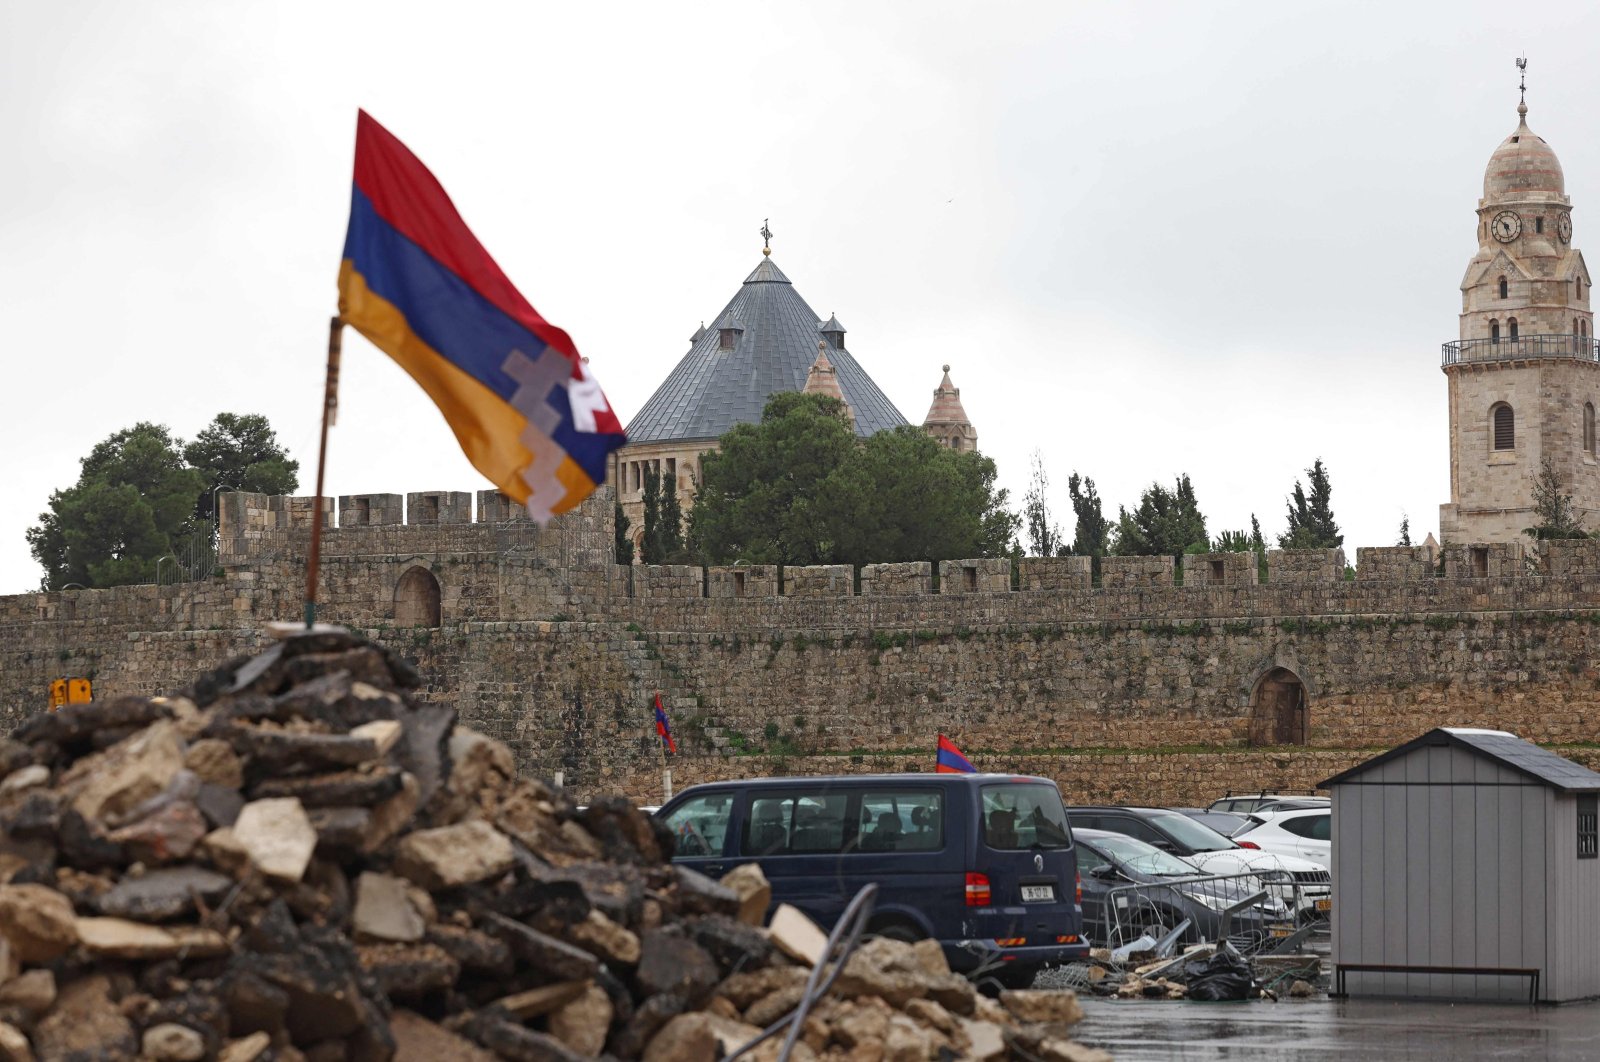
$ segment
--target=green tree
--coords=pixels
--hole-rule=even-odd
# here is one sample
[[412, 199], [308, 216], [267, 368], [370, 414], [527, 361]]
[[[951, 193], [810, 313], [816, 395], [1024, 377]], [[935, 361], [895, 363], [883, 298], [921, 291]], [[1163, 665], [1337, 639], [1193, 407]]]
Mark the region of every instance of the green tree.
[[1413, 545], [1410, 533], [1408, 515], [1403, 513], [1399, 531], [1399, 539], [1397, 545], [1404, 547], [1409, 547]]
[[659, 477], [658, 519], [655, 536], [655, 549], [660, 560], [656, 563], [683, 563], [689, 559], [685, 554], [683, 530], [683, 515], [675, 475], [664, 474]]
[[215, 488], [275, 495], [292, 494], [297, 488], [299, 462], [290, 458], [278, 442], [275, 432], [266, 418], [258, 414], [219, 413], [210, 424], [182, 449], [184, 459], [205, 478], [195, 515], [212, 518], [211, 506]]
[[1243, 531], [1230, 530], [1221, 532], [1212, 544], [1212, 552], [1252, 552], [1252, 545], [1250, 535]]
[[1028, 555], [1036, 557], [1052, 557], [1067, 548], [1058, 525], [1052, 519], [1046, 497], [1048, 478], [1044, 468], [1040, 451], [1036, 450], [1031, 454], [1031, 467], [1032, 471], [1029, 488], [1024, 497], [1022, 521], [1027, 537]]
[[1286, 549], [1304, 549], [1333, 548], [1342, 545], [1343, 537], [1336, 524], [1330, 504], [1331, 487], [1327, 471], [1319, 456], [1311, 468], [1306, 470], [1310, 485], [1309, 496], [1298, 478], [1287, 504], [1288, 530], [1278, 538], [1280, 547]]
[[1251, 549], [1264, 559], [1266, 547], [1257, 517], [1252, 512], [1251, 519]]
[[1103, 512], [1102, 503], [1093, 480], [1074, 471], [1068, 481], [1069, 494], [1075, 516], [1075, 527], [1071, 553], [1075, 555], [1092, 557], [1096, 568], [1107, 551], [1110, 525]]
[[641, 560], [644, 564], [663, 564], [663, 558], [658, 551], [661, 520], [661, 477], [653, 462], [645, 461], [642, 475], [642, 501], [643, 505], [642, 522], [643, 526], [640, 544]]
[[99, 587], [153, 581], [158, 558], [171, 551], [173, 540], [193, 530], [191, 519], [204, 484], [202, 473], [184, 464], [181, 442], [164, 426], [143, 422], [109, 436], [82, 459], [79, 481], [72, 487], [52, 493], [48, 510], [26, 534], [32, 553], [45, 570], [42, 587], [55, 590], [71, 583]]
[[1176, 479], [1174, 490], [1168, 491], [1156, 482], [1142, 494], [1139, 505], [1131, 514], [1120, 506], [1115, 536], [1115, 552], [1122, 555], [1162, 556], [1180, 556], [1192, 545], [1208, 543], [1204, 517], [1199, 511], [1193, 487], [1186, 473]]
[[634, 558], [634, 544], [628, 532], [632, 522], [624, 512], [621, 502], [616, 501], [614, 511], [614, 547], [615, 563], [622, 565], [632, 565]]
[[942, 446], [915, 427], [905, 426], [858, 441], [841, 402], [823, 395], [781, 391], [770, 399], [759, 424], [736, 425], [702, 461], [702, 482], [691, 517], [690, 545], [695, 554], [714, 564], [738, 561], [787, 564], [860, 563], [1007, 555], [1020, 519], [1006, 510], [1006, 492], [995, 488], [996, 471], [992, 460], [974, 452], [961, 453]]
[[1007, 492], [995, 488], [997, 473], [993, 460], [975, 452], [960, 452], [942, 445], [917, 427], [905, 426], [876, 433], [851, 449], [840, 469], [824, 482], [818, 510], [833, 544], [831, 562], [851, 564], [1007, 556], [1021, 519], [1006, 509]]
[[1582, 518], [1573, 505], [1573, 495], [1564, 491], [1564, 485], [1550, 458], [1544, 457], [1533, 486], [1534, 510], [1538, 522], [1532, 527], [1525, 529], [1524, 533], [1537, 540], [1572, 539], [1589, 537], [1582, 527]]
[[[738, 424], [722, 437], [717, 451], [706, 454], [700, 465], [703, 479], [690, 520], [690, 544], [695, 551], [714, 563], [742, 561], [753, 563], [816, 564], [831, 561], [834, 551], [832, 513], [851, 504], [822, 489], [825, 482], [840, 471], [856, 448], [856, 440], [843, 404], [829, 396], [780, 391], [769, 399], [759, 424]], [[830, 490], [863, 489], [858, 476], [838, 476]]]

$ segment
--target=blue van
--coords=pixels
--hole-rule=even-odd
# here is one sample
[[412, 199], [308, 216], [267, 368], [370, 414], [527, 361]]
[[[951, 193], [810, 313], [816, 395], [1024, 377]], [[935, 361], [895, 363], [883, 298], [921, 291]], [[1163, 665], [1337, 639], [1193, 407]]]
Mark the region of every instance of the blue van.
[[1048, 778], [990, 774], [903, 774], [899, 775], [765, 778], [704, 784], [684, 790], [655, 813], [676, 836], [676, 860], [716, 879], [741, 862], [758, 862], [772, 886], [774, 902], [790, 903], [829, 929], [864, 883], [876, 882], [880, 888], [868, 931], [903, 940], [938, 939], [953, 970], [992, 968], [996, 980], [1009, 987], [1027, 986], [1040, 966], [1086, 956], [1076, 853], [1059, 790]]

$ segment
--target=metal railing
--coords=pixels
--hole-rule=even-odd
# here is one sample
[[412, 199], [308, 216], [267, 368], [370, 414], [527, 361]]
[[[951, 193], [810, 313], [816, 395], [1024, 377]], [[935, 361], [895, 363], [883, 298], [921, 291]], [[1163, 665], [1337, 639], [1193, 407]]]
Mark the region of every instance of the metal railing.
[[[1085, 931], [1093, 939], [1103, 934], [1106, 945], [1114, 949], [1132, 943], [1147, 934], [1157, 941], [1183, 926], [1175, 941], [1179, 947], [1201, 943], [1213, 943], [1223, 934], [1240, 953], [1251, 954], [1292, 933], [1296, 927], [1296, 912], [1303, 906], [1300, 886], [1288, 872], [1267, 871], [1232, 875], [1201, 875], [1117, 886], [1107, 890], [1104, 908], [1096, 924], [1086, 924]], [[1224, 912], [1252, 894], [1265, 892], [1261, 901], [1224, 918]]]
[[1590, 335], [1529, 335], [1448, 342], [1442, 345], [1442, 365], [1550, 358], [1600, 362], [1600, 341]]
[[208, 521], [201, 521], [199, 530], [173, 544], [173, 552], [157, 559], [154, 582], [159, 586], [198, 581], [209, 578], [217, 567], [218, 559], [214, 529]]

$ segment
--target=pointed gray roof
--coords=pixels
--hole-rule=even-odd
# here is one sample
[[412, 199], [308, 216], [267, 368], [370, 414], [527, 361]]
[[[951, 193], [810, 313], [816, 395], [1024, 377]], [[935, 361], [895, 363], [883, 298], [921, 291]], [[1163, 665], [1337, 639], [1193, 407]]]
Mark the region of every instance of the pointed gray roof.
[[[770, 257], [764, 257], [705, 334], [698, 336], [664, 382], [626, 426], [630, 444], [718, 438], [737, 423], [757, 423], [768, 398], [778, 391], [802, 391], [816, 356], [821, 321]], [[864, 436], [908, 423], [846, 349], [837, 347], [828, 353], [840, 388], [855, 416], [856, 434]], [[720, 329], [735, 328], [733, 349], [722, 350]]]
[[828, 321], [819, 326], [819, 331], [824, 332], [846, 332], [845, 327], [840, 323], [835, 315], [831, 315]]
[[1353, 778], [1378, 765], [1403, 756], [1419, 748], [1452, 745], [1463, 747], [1547, 786], [1567, 791], [1590, 792], [1600, 791], [1600, 774], [1548, 750], [1503, 731], [1476, 728], [1440, 727], [1319, 783], [1316, 788], [1325, 789], [1332, 785], [1349, 783]]

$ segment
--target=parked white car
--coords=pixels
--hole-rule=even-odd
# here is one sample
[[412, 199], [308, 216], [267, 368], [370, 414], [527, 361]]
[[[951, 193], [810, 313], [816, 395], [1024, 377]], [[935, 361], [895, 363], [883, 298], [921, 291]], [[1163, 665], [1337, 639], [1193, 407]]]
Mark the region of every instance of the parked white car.
[[1252, 812], [1249, 817], [1255, 824], [1235, 834], [1232, 838], [1242, 846], [1285, 856], [1296, 856], [1328, 866], [1331, 853], [1331, 808], [1309, 808], [1276, 812]]

